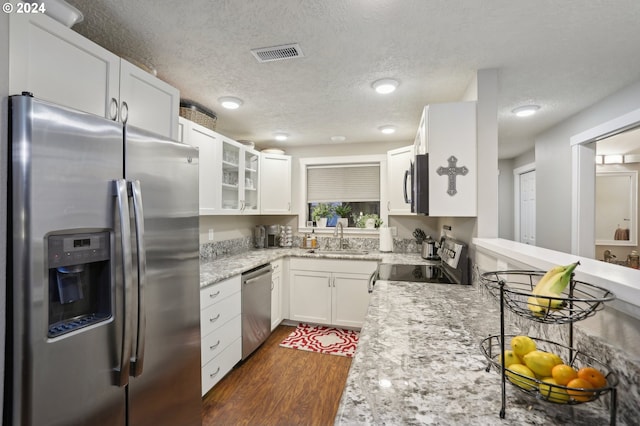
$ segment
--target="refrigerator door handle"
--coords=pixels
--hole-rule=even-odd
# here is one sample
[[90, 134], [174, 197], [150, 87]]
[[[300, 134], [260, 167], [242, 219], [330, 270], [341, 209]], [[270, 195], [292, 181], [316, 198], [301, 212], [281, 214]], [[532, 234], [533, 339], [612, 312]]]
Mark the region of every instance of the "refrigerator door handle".
[[132, 267], [132, 255], [130, 243], [131, 239], [129, 208], [128, 198], [127, 182], [123, 179], [114, 180], [114, 190], [117, 201], [118, 211], [121, 233], [120, 239], [122, 255], [123, 291], [123, 309], [124, 313], [123, 320], [123, 332], [119, 366], [115, 369], [115, 373], [114, 377], [116, 386], [124, 387], [128, 384], [128, 380], [130, 368], [131, 348], [131, 320], [132, 308], [131, 303], [133, 290], [132, 289], [133, 272]]
[[145, 344], [146, 323], [145, 306], [146, 268], [146, 249], [144, 243], [144, 214], [140, 182], [137, 180], [130, 183], [133, 202], [134, 222], [136, 237], [137, 258], [138, 280], [138, 319], [137, 323], [138, 325], [135, 352], [131, 360], [132, 362], [131, 375], [135, 377], [139, 376], [143, 371]]

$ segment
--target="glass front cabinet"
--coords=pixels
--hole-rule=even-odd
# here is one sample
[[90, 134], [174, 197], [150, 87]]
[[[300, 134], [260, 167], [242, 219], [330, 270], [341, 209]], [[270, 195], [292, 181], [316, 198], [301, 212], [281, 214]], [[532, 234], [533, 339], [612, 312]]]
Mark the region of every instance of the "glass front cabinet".
[[218, 158], [222, 175], [220, 181], [220, 208], [218, 212], [222, 214], [259, 214], [259, 206], [258, 187], [259, 183], [259, 152], [258, 152], [219, 134], [221, 140], [218, 149]]

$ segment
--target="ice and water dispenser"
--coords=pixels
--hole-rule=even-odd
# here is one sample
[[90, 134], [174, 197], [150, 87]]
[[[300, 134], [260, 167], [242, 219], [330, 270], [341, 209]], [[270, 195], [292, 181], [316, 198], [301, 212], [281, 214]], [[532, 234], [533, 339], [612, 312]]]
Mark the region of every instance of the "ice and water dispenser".
[[47, 237], [48, 247], [49, 320], [48, 337], [56, 337], [110, 318], [112, 314], [111, 287], [111, 263], [110, 236], [109, 232], [97, 232], [60, 235], [51, 235]]

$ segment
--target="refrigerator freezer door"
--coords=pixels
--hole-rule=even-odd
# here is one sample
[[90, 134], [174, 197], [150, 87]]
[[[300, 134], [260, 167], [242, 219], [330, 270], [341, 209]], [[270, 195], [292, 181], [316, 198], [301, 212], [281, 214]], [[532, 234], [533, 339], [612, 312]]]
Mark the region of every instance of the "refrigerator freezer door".
[[[143, 355], [144, 365], [141, 374], [129, 379], [129, 425], [201, 425], [199, 295], [199, 245], [198, 150], [130, 126], [125, 127], [125, 175], [127, 180], [139, 185], [144, 214], [144, 244], [146, 255], [146, 279], [141, 291], [139, 322], [134, 328], [141, 331], [133, 345], [133, 354]], [[131, 374], [136, 375], [135, 355]], [[132, 230], [136, 227], [132, 221]]]
[[[10, 226], [13, 230], [11, 251], [12, 260], [8, 282], [10, 296], [7, 333], [10, 348], [5, 395], [13, 395], [10, 407], [11, 424], [38, 425], [43, 424], [56, 425], [65, 424], [110, 425], [125, 424], [125, 388], [114, 385], [114, 370], [118, 368], [122, 341], [122, 293], [122, 270], [113, 260], [121, 255], [118, 243], [119, 225], [115, 218], [115, 198], [113, 194], [113, 180], [123, 176], [122, 126], [99, 117], [42, 102], [28, 96], [13, 96], [10, 101], [11, 121], [11, 147]], [[50, 277], [56, 270], [47, 257], [49, 241], [51, 235], [101, 233], [102, 243], [109, 241], [111, 261], [106, 261], [108, 315], [105, 320], [51, 338], [51, 303], [70, 304], [77, 295], [88, 297], [94, 282], [83, 278], [86, 287], [69, 298], [56, 296]], [[75, 240], [78, 250], [94, 242], [88, 237]]]

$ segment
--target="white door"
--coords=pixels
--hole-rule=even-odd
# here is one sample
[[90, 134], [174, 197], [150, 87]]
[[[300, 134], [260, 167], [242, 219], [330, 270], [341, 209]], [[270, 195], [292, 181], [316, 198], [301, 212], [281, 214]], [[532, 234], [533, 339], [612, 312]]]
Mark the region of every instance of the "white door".
[[520, 175], [520, 198], [519, 202], [520, 220], [520, 230], [519, 241], [526, 244], [535, 245], [536, 225], [536, 181], [535, 170], [533, 170]]

